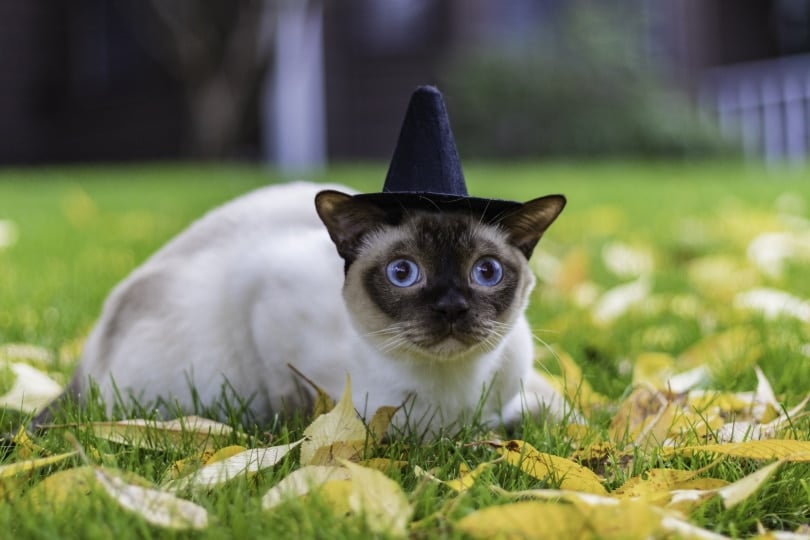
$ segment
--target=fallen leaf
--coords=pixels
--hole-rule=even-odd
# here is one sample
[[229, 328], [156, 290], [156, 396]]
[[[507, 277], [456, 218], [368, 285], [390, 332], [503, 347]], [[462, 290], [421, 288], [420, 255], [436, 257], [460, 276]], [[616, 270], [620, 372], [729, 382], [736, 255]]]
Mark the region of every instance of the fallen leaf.
[[580, 539], [641, 538], [652, 537], [661, 521], [660, 517], [645, 505], [630, 501], [621, 501], [609, 498], [607, 503], [586, 506], [585, 511], [579, 506], [574, 504], [534, 501], [526, 501], [485, 508], [467, 515], [454, 524], [453, 529], [476, 538], [541, 539]]
[[635, 386], [647, 385], [658, 390], [670, 392], [675, 394], [684, 393], [698, 385], [708, 381], [710, 373], [708, 366], [704, 364], [680, 372], [675, 365], [682, 367], [682, 363], [678, 362], [673, 356], [663, 353], [644, 353], [639, 355], [634, 364], [632, 383]]
[[263, 469], [274, 466], [294, 448], [302, 443], [304, 438], [293, 443], [265, 448], [258, 448], [245, 450], [228, 457], [219, 456], [223, 459], [216, 460], [212, 459], [205, 466], [187, 476], [172, 481], [164, 485], [166, 489], [173, 492], [183, 491], [187, 489], [209, 489], [238, 477], [253, 474]]
[[694, 489], [710, 490], [718, 487], [718, 480], [724, 486], [729, 483], [721, 480], [709, 478], [696, 478], [708, 468], [705, 467], [694, 471], [659, 468], [650, 469], [641, 475], [630, 478], [621, 486], [612, 492], [612, 495], [622, 498], [642, 498], [661, 505], [668, 503], [671, 497], [670, 492], [675, 490]]
[[[354, 443], [358, 441], [365, 441], [367, 436], [366, 428], [354, 409], [352, 399], [350, 379], [348, 375], [343, 395], [333, 410], [316, 418], [303, 432], [307, 439], [302, 443], [300, 461], [302, 465], [318, 464], [322, 465], [329, 464], [328, 457], [334, 456], [337, 460], [346, 449], [346, 445], [340, 443], [351, 443], [348, 448], [355, 449]], [[335, 446], [335, 451], [319, 449]], [[315, 462], [316, 457], [319, 461]]]
[[486, 462], [478, 465], [471, 471], [461, 467], [459, 471], [459, 478], [452, 480], [442, 480], [434, 475], [418, 466], [414, 466], [414, 472], [417, 477], [427, 478], [434, 482], [444, 485], [457, 492], [464, 492], [474, 485], [477, 478], [485, 471], [491, 468], [495, 462]]
[[377, 470], [386, 473], [396, 470], [401, 470], [408, 466], [408, 462], [401, 460], [395, 460], [387, 458], [370, 458], [358, 462], [359, 465]]
[[266, 510], [272, 509], [287, 500], [304, 495], [330, 481], [351, 479], [351, 472], [345, 467], [334, 466], [308, 465], [291, 472], [265, 494], [262, 499], [262, 507]]
[[45, 456], [50, 453], [44, 448], [34, 443], [23, 425], [21, 426], [17, 432], [12, 438], [15, 448], [17, 456], [18, 456], [24, 459], [33, 459], [39, 456]]
[[592, 311], [592, 316], [595, 323], [601, 326], [606, 326], [623, 315], [633, 307], [638, 305], [648, 298], [652, 289], [652, 282], [650, 276], [643, 276], [636, 280], [616, 287], [605, 292], [597, 302]]
[[579, 410], [588, 415], [596, 410], [604, 407], [609, 401], [607, 397], [595, 391], [590, 384], [583, 376], [582, 371], [573, 358], [566, 351], [555, 349], [553, 355], [559, 365], [561, 373], [559, 377], [547, 374], [544, 370], [537, 369], [539, 374], [550, 381], [561, 394], [571, 403], [575, 404]]
[[734, 298], [733, 307], [761, 312], [765, 318], [774, 319], [781, 317], [791, 317], [810, 324], [810, 302], [780, 290], [767, 288], [759, 288], [736, 294]]
[[398, 406], [384, 406], [379, 408], [374, 414], [368, 425], [368, 431], [373, 439], [377, 444], [381, 443], [389, 427], [394, 416], [402, 407], [402, 405]]
[[339, 463], [341, 459], [344, 459], [357, 462], [362, 460], [366, 454], [367, 441], [363, 439], [354, 441], [338, 441], [328, 445], [318, 448], [308, 460], [307, 464], [312, 465], [329, 465]]
[[61, 462], [77, 454], [75, 451], [51, 456], [27, 460], [0, 466], [0, 479], [5, 478], [9, 478], [27, 472], [31, 472], [44, 467]]
[[777, 459], [789, 462], [810, 462], [810, 441], [805, 441], [779, 439], [755, 440], [737, 443], [694, 445], [669, 450], [673, 454], [690, 454], [702, 452], [735, 457], [762, 460], [768, 460]]
[[671, 508], [676, 508], [682, 511], [688, 512], [693, 510], [714, 496], [720, 496], [726, 508], [730, 508], [750, 497], [766, 482], [784, 461], [776, 461], [746, 476], [735, 482], [722, 486], [706, 489], [686, 488], [671, 490], [669, 494], [670, 500], [667, 506]]
[[506, 462], [521, 469], [525, 473], [541, 480], [550, 479], [558, 484], [561, 489], [580, 491], [588, 493], [603, 494], [607, 493], [598, 476], [590, 470], [568, 459], [540, 452], [528, 443], [518, 440], [513, 440], [507, 442], [491, 441], [486, 443], [496, 448], [497, 452], [505, 457]]
[[22, 343], [9, 343], [0, 345], [0, 360], [6, 361], [7, 363], [23, 361], [25, 363], [32, 363], [43, 367], [52, 365], [54, 361], [54, 355], [46, 348], [30, 344]]
[[[98, 500], [98, 495], [105, 496], [105, 491], [95, 478], [97, 467], [88, 465], [63, 470], [49, 475], [37, 483], [25, 493], [23, 498], [33, 510], [49, 512], [55, 510], [71, 512], [75, 505], [83, 506]], [[120, 477], [129, 484], [145, 487], [151, 487], [151, 482], [131, 472], [110, 469], [110, 474]]]
[[138, 515], [152, 525], [164, 528], [177, 529], [202, 529], [208, 526], [208, 514], [204, 508], [192, 502], [178, 498], [173, 494], [155, 489], [129, 484], [123, 480], [106, 472], [101, 468], [95, 468], [95, 477], [111, 498], [123, 508]]
[[407, 526], [413, 513], [413, 509], [399, 484], [389, 478], [379, 471], [367, 468], [343, 459], [342, 463], [351, 473], [352, 492], [349, 498], [349, 506], [357, 514], [363, 516], [366, 524], [371, 531], [382, 534], [388, 534], [400, 537], [407, 537]]
[[41, 409], [62, 393], [62, 386], [45, 373], [25, 363], [14, 362], [6, 364], [15, 377], [12, 387], [4, 395], [0, 396], [0, 407], [8, 407], [28, 413], [33, 413]]
[[313, 406], [312, 418], [313, 420], [335, 408], [335, 403], [331, 396], [327, 393], [319, 386], [293, 365], [288, 363], [288, 367], [298, 376], [303, 380], [314, 390], [316, 394]]
[[73, 427], [89, 427], [93, 432], [94, 436], [112, 442], [145, 449], [161, 449], [170, 446], [178, 446], [187, 441], [199, 447], [207, 447], [212, 446], [219, 440], [231, 436], [234, 432], [232, 427], [222, 423], [196, 416], [186, 416], [168, 421], [160, 421], [140, 419], [136, 419], [111, 422], [94, 422], [86, 424], [64, 424], [47, 426], [51, 429]]

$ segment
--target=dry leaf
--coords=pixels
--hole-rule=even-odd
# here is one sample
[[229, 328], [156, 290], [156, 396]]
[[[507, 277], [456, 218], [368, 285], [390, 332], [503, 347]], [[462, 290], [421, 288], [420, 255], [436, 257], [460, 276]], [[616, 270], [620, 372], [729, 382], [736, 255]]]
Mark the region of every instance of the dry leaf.
[[[233, 428], [222, 423], [196, 416], [187, 416], [167, 421], [159, 421], [140, 419], [136, 419], [113, 422], [95, 422], [81, 425], [81, 427], [90, 427], [96, 437], [116, 443], [147, 449], [160, 449], [169, 446], [177, 446], [187, 441], [202, 447], [213, 446], [218, 440], [228, 437], [233, 434]], [[48, 426], [52, 428], [79, 427], [76, 423]]]
[[632, 383], [635, 387], [645, 385], [660, 390], [677, 394], [685, 392], [700, 384], [708, 381], [710, 372], [707, 365], [700, 365], [684, 371], [679, 371], [676, 366], [683, 368], [683, 363], [677, 361], [673, 356], [663, 353], [644, 353], [639, 355], [634, 364]]
[[330, 481], [351, 479], [351, 473], [346, 467], [312, 465], [308, 465], [294, 471], [288, 475], [266, 493], [261, 500], [263, 509], [268, 510], [277, 506], [286, 500], [304, 495]]
[[538, 479], [543, 480], [550, 478], [563, 489], [599, 494], [607, 493], [598, 476], [590, 470], [568, 459], [540, 452], [524, 441], [514, 440], [506, 442], [492, 441], [487, 443], [496, 448], [499, 454], [503, 455], [508, 463], [519, 468], [526, 473]]
[[209, 489], [238, 477], [253, 474], [263, 469], [274, 466], [294, 448], [302, 443], [304, 439], [288, 444], [265, 448], [260, 448], [245, 450], [228, 457], [219, 456], [224, 459], [214, 461], [213, 457], [206, 465], [195, 472], [166, 484], [166, 489], [175, 492], [190, 489]]
[[77, 452], [69, 452], [56, 455], [23, 461], [0, 466], [0, 479], [5, 478], [9, 478], [27, 472], [31, 472], [44, 467], [61, 462], [75, 455]]
[[690, 454], [700, 452], [704, 452], [735, 457], [762, 460], [780, 459], [789, 462], [810, 462], [810, 441], [785, 440], [773, 439], [769, 440], [755, 440], [738, 443], [696, 445], [672, 449], [671, 454]]
[[154, 526], [173, 529], [202, 529], [208, 526], [208, 515], [206, 510], [197, 504], [178, 498], [172, 494], [167, 492], [126, 483], [125, 481], [104, 471], [100, 468], [95, 468], [95, 477], [111, 498], [123, 508], [138, 515]]
[[777, 461], [748, 475], [733, 483], [709, 489], [677, 489], [670, 492], [670, 500], [667, 506], [688, 512], [694, 509], [716, 495], [720, 496], [726, 508], [730, 508], [750, 497], [766, 482], [784, 461]]
[[603, 408], [609, 401], [607, 397], [595, 391], [590, 384], [584, 377], [580, 368], [572, 357], [567, 352], [560, 350], [554, 350], [554, 356], [560, 368], [562, 375], [558, 377], [549, 374], [542, 370], [538, 369], [538, 373], [549, 381], [569, 402], [574, 404], [587, 416], [597, 409]]
[[368, 425], [368, 430], [371, 436], [376, 443], [381, 443], [389, 427], [394, 416], [402, 407], [402, 405], [397, 406], [384, 406], [379, 408], [374, 414]]
[[399, 460], [395, 460], [387, 458], [372, 458], [358, 461], [359, 466], [360, 465], [387, 473], [396, 470], [401, 470], [408, 466], [408, 461]]
[[47, 450], [33, 442], [24, 426], [21, 426], [17, 432], [12, 438], [15, 448], [17, 456], [18, 456], [24, 459], [33, 459], [38, 456], [44, 456], [50, 453]]
[[[324, 465], [331, 461], [323, 461], [333, 455], [337, 459], [347, 448], [339, 443], [353, 443], [348, 446], [353, 450], [355, 441], [365, 441], [367, 436], [366, 428], [354, 409], [352, 399], [350, 379], [347, 375], [346, 385], [342, 397], [333, 410], [318, 417], [304, 430], [304, 435], [308, 438], [301, 444], [301, 451], [300, 464], [305, 465], [315, 464]], [[321, 448], [332, 446], [336, 444], [335, 451], [323, 450], [318, 453]], [[316, 462], [316, 458], [321, 461]]]
[[340, 441], [318, 448], [310, 458], [307, 464], [312, 465], [330, 465], [338, 463], [343, 459], [357, 462], [364, 458], [367, 444], [365, 439], [353, 441]]
[[335, 408], [335, 403], [331, 396], [321, 388], [312, 380], [300, 371], [294, 365], [287, 363], [288, 367], [298, 376], [308, 384], [315, 391], [316, 395], [313, 406], [312, 420], [313, 420]]
[[45, 373], [25, 363], [12, 362], [4, 364], [15, 375], [15, 380], [9, 391], [0, 397], [0, 407], [7, 407], [28, 413], [32, 413], [42, 409], [62, 393], [62, 386]]
[[389, 478], [379, 471], [371, 469], [343, 460], [342, 463], [351, 473], [352, 492], [349, 499], [350, 508], [356, 513], [363, 516], [366, 524], [371, 531], [382, 534], [388, 534], [401, 537], [407, 536], [407, 527], [413, 513], [413, 509], [399, 484]]
[[493, 466], [497, 461], [479, 464], [472, 472], [465, 467], [460, 467], [458, 479], [445, 481], [440, 479], [434, 475], [418, 466], [414, 466], [414, 472], [417, 477], [427, 478], [434, 482], [444, 485], [457, 492], [464, 492], [473, 486], [478, 476]]
[[660, 523], [660, 517], [645, 505], [633, 502], [609, 499], [609, 503], [589, 506], [584, 511], [578, 505], [536, 501], [528, 501], [489, 507], [467, 515], [454, 524], [454, 529], [476, 538], [523, 539], [577, 539], [642, 538], [651, 537]]

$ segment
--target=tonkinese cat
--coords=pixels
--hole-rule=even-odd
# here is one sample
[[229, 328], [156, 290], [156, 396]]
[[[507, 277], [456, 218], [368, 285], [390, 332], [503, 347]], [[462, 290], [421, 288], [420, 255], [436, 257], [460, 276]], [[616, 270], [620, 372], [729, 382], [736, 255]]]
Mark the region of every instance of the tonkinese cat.
[[119, 398], [136, 400], [142, 405], [159, 403], [166, 413], [194, 410], [195, 402], [211, 406], [223, 396], [223, 388], [245, 402], [256, 420], [267, 421], [274, 414], [308, 406], [312, 392], [290, 365], [335, 398], [340, 395], [350, 374], [355, 408], [368, 416], [381, 406], [405, 404], [393, 424], [435, 434], [443, 428], [459, 427], [477, 414], [484, 422], [515, 421], [524, 407], [537, 411], [542, 404], [559, 416], [564, 401], [533, 368], [533, 337], [524, 313], [535, 281], [527, 262], [538, 240], [563, 209], [565, 199], [557, 194], [523, 203], [468, 197], [440, 94], [432, 88], [421, 88], [414, 94], [382, 194], [354, 195], [348, 187], [297, 183], [261, 188], [210, 212], [162, 248], [113, 290], [89, 339], [67, 394], [84, 399], [93, 380], [109, 407]]

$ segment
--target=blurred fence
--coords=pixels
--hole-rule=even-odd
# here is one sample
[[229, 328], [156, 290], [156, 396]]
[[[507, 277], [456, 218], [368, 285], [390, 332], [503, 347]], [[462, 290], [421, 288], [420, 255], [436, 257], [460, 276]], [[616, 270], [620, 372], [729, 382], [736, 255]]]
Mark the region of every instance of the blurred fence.
[[725, 136], [741, 141], [747, 157], [757, 158], [762, 157], [769, 161], [787, 160], [797, 162], [804, 162], [810, 160], [810, 54], [755, 62], [713, 69], [709, 73], [700, 90], [702, 103], [705, 110], [714, 116]]

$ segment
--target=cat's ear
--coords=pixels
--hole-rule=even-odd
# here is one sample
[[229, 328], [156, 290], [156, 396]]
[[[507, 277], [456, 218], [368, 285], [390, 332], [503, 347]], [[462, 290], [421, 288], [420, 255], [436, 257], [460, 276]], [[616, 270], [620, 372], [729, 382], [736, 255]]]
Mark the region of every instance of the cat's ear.
[[550, 195], [528, 201], [501, 219], [498, 223], [508, 234], [510, 242], [523, 252], [527, 259], [531, 256], [533, 250], [545, 231], [562, 211], [566, 203], [565, 197], [561, 195]]
[[335, 190], [326, 190], [318, 193], [315, 198], [315, 204], [318, 215], [326, 227], [342, 258], [349, 264], [358, 255], [364, 235], [386, 223], [386, 215], [384, 211], [372, 203], [356, 199], [350, 195]]

